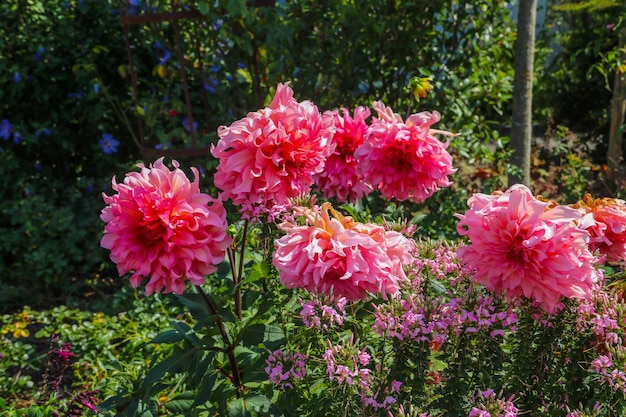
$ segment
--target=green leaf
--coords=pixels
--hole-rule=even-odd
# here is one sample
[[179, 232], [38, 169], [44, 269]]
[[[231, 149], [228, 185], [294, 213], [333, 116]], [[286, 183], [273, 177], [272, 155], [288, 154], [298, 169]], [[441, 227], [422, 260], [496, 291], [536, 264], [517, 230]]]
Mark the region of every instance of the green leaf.
[[194, 318], [199, 321], [203, 321], [207, 319], [210, 315], [207, 304], [200, 294], [186, 293], [181, 295], [177, 295], [177, 298], [187, 307]]
[[281, 328], [278, 326], [264, 324], [255, 324], [243, 329], [239, 338], [245, 346], [255, 346], [261, 344], [267, 346], [269, 344], [275, 345], [276, 343], [284, 341], [285, 336]]
[[209, 12], [209, 8], [207, 3], [201, 2], [203, 3], [201, 3], [197, 5], [199, 12], [203, 15], [207, 15]]
[[186, 391], [177, 395], [173, 398], [165, 403], [164, 405], [167, 410], [178, 413], [182, 413], [191, 410], [194, 404], [194, 400], [195, 394], [191, 391]]
[[284, 415], [280, 409], [276, 405], [272, 403], [270, 399], [263, 395], [253, 395], [244, 399], [250, 407], [264, 416], [278, 417]]
[[252, 417], [251, 412], [247, 410], [246, 405], [244, 398], [238, 398], [229, 404], [228, 409], [228, 415], [231, 417]]
[[217, 379], [217, 372], [212, 372], [208, 374], [205, 374], [198, 388], [198, 393], [195, 399], [193, 406], [197, 406], [202, 405], [209, 401], [210, 398]]
[[186, 363], [188, 361], [194, 356], [196, 352], [192, 350], [187, 351], [179, 351], [174, 353], [157, 364], [149, 370], [142, 383], [142, 390], [146, 391], [164, 376], [168, 372], [175, 370], [182, 364]]
[[428, 359], [430, 360], [430, 365], [429, 367], [432, 371], [441, 372], [448, 368], [448, 364], [441, 360], [432, 357], [432, 356]]
[[184, 322], [172, 321], [171, 323], [176, 330], [184, 339], [186, 341], [197, 347], [202, 347], [203, 345], [202, 341], [198, 337], [192, 329]]
[[160, 344], [162, 343], [171, 344], [179, 342], [183, 340], [183, 335], [179, 331], [175, 330], [167, 330], [160, 333], [151, 340], [150, 343], [155, 344]]

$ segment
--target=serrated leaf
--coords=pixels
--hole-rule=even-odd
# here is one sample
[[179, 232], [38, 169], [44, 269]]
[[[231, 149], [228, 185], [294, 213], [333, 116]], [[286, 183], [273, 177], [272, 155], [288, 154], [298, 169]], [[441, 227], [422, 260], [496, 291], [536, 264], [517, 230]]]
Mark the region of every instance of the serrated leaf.
[[158, 381], [167, 373], [178, 368], [183, 363], [189, 360], [195, 353], [195, 351], [178, 351], [157, 364], [149, 370], [142, 383], [142, 390], [146, 391]]
[[237, 398], [229, 404], [228, 409], [228, 415], [231, 417], [252, 417], [251, 412], [246, 409], [245, 399], [241, 398]]
[[177, 395], [173, 398], [165, 403], [164, 406], [167, 410], [177, 413], [183, 413], [187, 411], [191, 410], [194, 404], [194, 393], [191, 391], [186, 391]]
[[284, 415], [280, 409], [273, 403], [272, 403], [270, 399], [263, 395], [253, 395], [245, 398], [245, 400], [251, 408], [260, 413], [264, 416], [277, 417]]
[[216, 372], [212, 372], [209, 374], [205, 374], [198, 388], [198, 394], [196, 397], [193, 405], [196, 406], [202, 405], [209, 401], [218, 376]]

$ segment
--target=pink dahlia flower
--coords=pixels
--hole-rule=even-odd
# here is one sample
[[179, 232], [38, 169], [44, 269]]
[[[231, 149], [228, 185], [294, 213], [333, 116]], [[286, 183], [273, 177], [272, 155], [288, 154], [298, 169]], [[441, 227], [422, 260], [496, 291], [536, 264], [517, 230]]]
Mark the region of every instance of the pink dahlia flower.
[[586, 194], [583, 199], [573, 206], [582, 212], [585, 219], [581, 222], [580, 227], [586, 228], [589, 232], [591, 236], [590, 248], [593, 252], [597, 250], [608, 262], [617, 262], [626, 260], [626, 205], [623, 200], [609, 198], [593, 199], [590, 194]]
[[357, 171], [357, 161], [354, 155], [355, 150], [363, 143], [368, 127], [366, 120], [371, 114], [368, 108], [360, 106], [354, 110], [354, 118], [351, 117], [347, 109], [342, 109], [343, 115], [336, 111], [331, 112], [336, 130], [332, 140], [335, 145], [335, 151], [326, 159], [325, 169], [314, 176], [315, 183], [327, 198], [335, 197], [340, 202], [354, 202], [371, 191], [371, 187], [363, 181], [362, 175]]
[[222, 196], [224, 200], [231, 198], [234, 204], [240, 206], [242, 214], [248, 218], [271, 212], [275, 206], [286, 206], [289, 202], [289, 198], [296, 197], [308, 191], [313, 182], [313, 176], [324, 169], [325, 160], [332, 151], [331, 140], [334, 133], [333, 117], [329, 114], [320, 114], [317, 107], [309, 101], [297, 102], [293, 97], [293, 90], [286, 84], [279, 84], [274, 98], [268, 107], [249, 114], [228, 127], [222, 126], [218, 129], [219, 141], [211, 150], [213, 156], [220, 160], [214, 178], [216, 186], [223, 191]]
[[146, 294], [162, 291], [166, 293], [183, 293], [187, 279], [195, 285], [203, 284], [205, 275], [216, 272], [217, 266], [223, 260], [231, 239], [227, 233], [226, 213], [221, 201], [199, 191], [198, 171], [193, 167], [194, 181], [189, 180], [176, 161], [172, 162], [174, 169], [170, 171], [161, 158], [150, 167], [138, 164], [141, 171], [128, 173], [122, 183], [117, 183], [113, 177], [112, 188], [118, 193], [111, 196], [102, 195], [107, 206], [102, 210], [101, 218], [106, 224], [101, 246], [111, 251], [110, 257], [116, 265], [120, 275], [133, 271], [129, 281], [135, 287], [139, 286], [143, 277], [150, 278], [145, 288]]
[[378, 100], [373, 105], [379, 116], [374, 119], [368, 130], [364, 143], [354, 152], [359, 164], [359, 168], [366, 182], [370, 184], [386, 198], [394, 198], [401, 201], [409, 199], [418, 203], [422, 202], [440, 188], [452, 185], [447, 177], [457, 171], [452, 168], [452, 158], [446, 149], [448, 145], [440, 142], [432, 133], [451, 135], [450, 133], [429, 129], [432, 125], [440, 120], [440, 114], [425, 112], [413, 114], [404, 122], [401, 117]]
[[504, 292], [507, 298], [522, 296], [537, 301], [544, 310], [552, 313], [559, 309], [561, 297], [574, 298], [588, 298], [597, 279], [597, 274], [593, 266], [595, 259], [588, 249], [589, 233], [577, 227], [575, 223], [582, 215], [575, 209], [536, 199], [524, 185], [514, 185], [505, 192], [491, 195], [476, 194], [468, 200], [469, 211], [457, 216], [461, 219], [457, 226], [458, 234], [469, 237], [469, 245], [458, 248], [458, 254], [462, 261], [475, 268], [475, 280], [495, 292]]
[[345, 217], [335, 211], [329, 203], [325, 203], [319, 211], [310, 211], [307, 215], [309, 225], [299, 226], [292, 223], [284, 223], [278, 226], [288, 234], [274, 242], [273, 264], [278, 270], [281, 283], [289, 288], [303, 288], [314, 293], [330, 295], [337, 298], [344, 297], [351, 301], [366, 298], [368, 293], [382, 293], [383, 297], [397, 293], [400, 282], [407, 280], [403, 267], [412, 261], [413, 243], [396, 231], [385, 231], [381, 226], [356, 222], [350, 217]]

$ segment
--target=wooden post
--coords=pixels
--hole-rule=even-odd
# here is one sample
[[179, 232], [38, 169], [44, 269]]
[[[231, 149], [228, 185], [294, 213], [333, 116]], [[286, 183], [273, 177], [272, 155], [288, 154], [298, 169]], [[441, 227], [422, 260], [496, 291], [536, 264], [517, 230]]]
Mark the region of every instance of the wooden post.
[[[624, 131], [623, 126], [625, 121], [626, 107], [626, 73], [621, 73], [616, 69], [613, 90], [612, 108], [607, 159], [607, 185], [612, 193], [616, 193], [619, 167], [623, 162], [623, 143]], [[620, 55], [620, 62], [626, 61], [626, 27], [620, 30], [618, 46]]]

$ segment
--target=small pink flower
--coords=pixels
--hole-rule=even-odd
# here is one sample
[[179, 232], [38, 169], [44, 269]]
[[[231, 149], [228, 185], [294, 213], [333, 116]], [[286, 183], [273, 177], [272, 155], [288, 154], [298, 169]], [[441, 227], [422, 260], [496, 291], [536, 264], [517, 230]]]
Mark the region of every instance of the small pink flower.
[[354, 202], [371, 191], [371, 187], [365, 183], [357, 168], [358, 163], [354, 155], [355, 150], [363, 143], [368, 127], [366, 120], [370, 115], [370, 109], [359, 106], [354, 111], [354, 118], [351, 117], [347, 109], [341, 109], [343, 115], [338, 111], [331, 111], [336, 131], [331, 141], [335, 144], [334, 152], [326, 159], [325, 169], [314, 176], [315, 182], [318, 187], [327, 198], [335, 197], [340, 202]]
[[273, 264], [278, 270], [281, 283], [289, 288], [303, 288], [314, 293], [330, 295], [337, 298], [344, 297], [351, 301], [367, 298], [367, 293], [382, 293], [383, 297], [398, 292], [399, 282], [407, 280], [403, 267], [413, 259], [411, 253], [413, 246], [409, 240], [397, 232], [385, 231], [381, 226], [356, 222], [350, 217], [345, 217], [336, 212], [329, 203], [325, 203], [319, 211], [311, 211], [307, 214], [309, 225], [301, 226], [291, 223], [283, 223], [278, 227], [288, 234], [274, 242]]
[[556, 312], [561, 297], [586, 299], [590, 297], [597, 275], [593, 265], [595, 259], [588, 250], [589, 233], [575, 226], [574, 221], [581, 219], [581, 214], [573, 208], [562, 206], [551, 207], [551, 203], [537, 200], [524, 185], [514, 185], [505, 192], [492, 195], [476, 194], [468, 200], [469, 211], [457, 216], [461, 219], [457, 226], [458, 234], [469, 237], [469, 245], [458, 249], [459, 258], [476, 269], [475, 280], [496, 293], [504, 292], [507, 298], [522, 296], [537, 301], [547, 312]]
[[608, 356], [604, 355], [600, 355], [600, 356], [592, 361], [590, 366], [592, 370], [599, 374], [607, 374], [606, 368], [610, 368], [613, 364], [610, 355]]
[[422, 202], [440, 188], [453, 184], [447, 177], [457, 171], [452, 166], [452, 158], [446, 150], [447, 146], [434, 137], [432, 133], [450, 134], [446, 132], [431, 130], [430, 126], [439, 121], [440, 115], [436, 112], [432, 113], [424, 112], [411, 115], [404, 123], [401, 117], [379, 101], [372, 103], [378, 115], [369, 127], [365, 141], [354, 153], [359, 163], [359, 168], [366, 182], [370, 184], [386, 198], [394, 198], [401, 201], [409, 199], [418, 203]]
[[222, 126], [218, 129], [219, 141], [211, 150], [212, 155], [220, 160], [214, 177], [215, 185], [223, 191], [222, 196], [224, 200], [231, 198], [234, 204], [240, 206], [243, 217], [254, 218], [261, 214], [272, 213], [275, 206], [284, 206], [289, 203], [289, 199], [307, 192], [313, 183], [313, 175], [320, 173], [324, 168], [325, 160], [332, 151], [331, 139], [335, 131], [331, 114], [320, 114], [317, 107], [309, 101], [297, 102], [293, 97], [293, 90], [286, 84], [279, 84], [274, 98], [268, 107], [248, 114], [245, 118], [238, 120], [228, 127]]
[[195, 177], [193, 183], [189, 180], [176, 161], [172, 161], [174, 168], [171, 172], [160, 157], [150, 168], [138, 163], [141, 171], [128, 173], [122, 183], [117, 183], [113, 177], [112, 188], [118, 193], [111, 196], [102, 195], [107, 206], [102, 210], [101, 218], [106, 224], [100, 246], [111, 250], [110, 258], [116, 264], [120, 276], [128, 272], [133, 272], [130, 278], [131, 284], [135, 287], [139, 286], [143, 277], [149, 277], [145, 290], [148, 295], [162, 290], [166, 292], [183, 293], [187, 279], [195, 285], [203, 284], [205, 275], [215, 272], [219, 263], [223, 260], [231, 239], [227, 232], [226, 213], [221, 201], [199, 191], [198, 170], [192, 168]]

